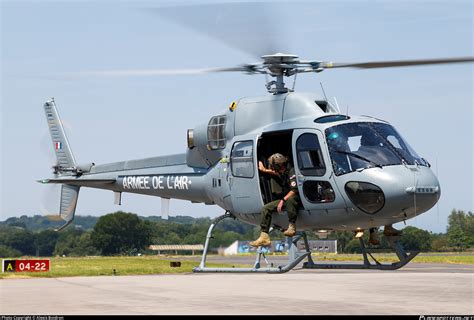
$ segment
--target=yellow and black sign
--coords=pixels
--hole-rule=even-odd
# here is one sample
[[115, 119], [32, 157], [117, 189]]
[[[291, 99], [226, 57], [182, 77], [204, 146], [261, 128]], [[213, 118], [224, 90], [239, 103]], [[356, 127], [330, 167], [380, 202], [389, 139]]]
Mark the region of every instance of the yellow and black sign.
[[16, 260], [3, 260], [2, 271], [5, 272], [16, 272]]
[[229, 107], [229, 109], [232, 113], [236, 108], [237, 106], [237, 104], [234, 100]]

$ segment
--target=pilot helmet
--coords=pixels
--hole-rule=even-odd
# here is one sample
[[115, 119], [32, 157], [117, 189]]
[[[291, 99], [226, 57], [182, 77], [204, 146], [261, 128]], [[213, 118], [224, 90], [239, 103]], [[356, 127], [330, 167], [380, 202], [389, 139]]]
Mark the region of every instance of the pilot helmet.
[[346, 137], [342, 133], [335, 131], [333, 131], [327, 135], [327, 138], [328, 140], [337, 142], [346, 140], [348, 138]]
[[276, 154], [271, 155], [268, 160], [269, 160], [269, 164], [271, 168], [277, 171], [279, 171], [282, 167], [286, 167], [286, 164], [288, 160], [285, 156], [279, 153], [274, 153]]
[[327, 135], [327, 139], [330, 146], [335, 147], [339, 149], [347, 149], [348, 147], [348, 138], [344, 133], [334, 131]]

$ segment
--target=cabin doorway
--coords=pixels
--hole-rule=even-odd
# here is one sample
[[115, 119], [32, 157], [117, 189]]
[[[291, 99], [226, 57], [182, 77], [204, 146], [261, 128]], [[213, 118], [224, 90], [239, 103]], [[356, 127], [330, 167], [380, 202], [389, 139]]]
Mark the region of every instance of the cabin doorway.
[[[293, 161], [292, 138], [293, 130], [288, 130], [284, 131], [280, 131], [262, 134], [257, 143], [257, 171], [258, 169], [258, 163], [262, 162], [265, 168], [269, 168], [269, 163], [268, 158], [275, 153], [279, 153], [288, 158], [290, 165], [294, 167]], [[281, 186], [281, 182], [275, 176], [258, 171], [262, 199], [265, 204], [283, 197]]]

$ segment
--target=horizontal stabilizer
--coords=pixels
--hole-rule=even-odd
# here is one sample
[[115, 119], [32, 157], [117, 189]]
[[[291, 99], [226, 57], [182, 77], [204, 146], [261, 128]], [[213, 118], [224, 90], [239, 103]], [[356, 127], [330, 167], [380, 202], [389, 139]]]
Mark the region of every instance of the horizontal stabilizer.
[[82, 184], [86, 185], [88, 183], [111, 184], [116, 182], [116, 179], [85, 179], [81, 178], [81, 179], [77, 178], [73, 179], [54, 178], [52, 179], [48, 179], [38, 180], [38, 182], [45, 184], [51, 183], [56, 184]]

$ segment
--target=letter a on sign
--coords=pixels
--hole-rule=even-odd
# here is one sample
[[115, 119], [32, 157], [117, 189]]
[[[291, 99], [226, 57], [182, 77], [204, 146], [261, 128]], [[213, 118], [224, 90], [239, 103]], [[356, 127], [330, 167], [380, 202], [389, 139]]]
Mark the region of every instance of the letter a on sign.
[[16, 263], [15, 260], [3, 260], [2, 268], [2, 272], [14, 272], [16, 271], [15, 267]]

